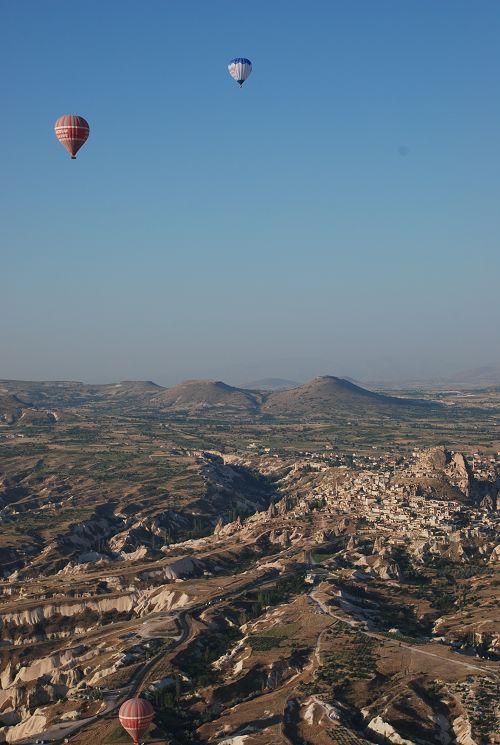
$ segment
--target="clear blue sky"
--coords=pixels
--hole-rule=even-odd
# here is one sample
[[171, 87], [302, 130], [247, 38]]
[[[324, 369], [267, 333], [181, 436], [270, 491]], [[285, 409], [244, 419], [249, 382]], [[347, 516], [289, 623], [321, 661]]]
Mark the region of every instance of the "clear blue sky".
[[[91, 0], [63, 3], [52, 0], [5, 0], [0, 7], [3, 117], [0, 147], [0, 377], [84, 379], [92, 382], [144, 377], [168, 384], [186, 377], [214, 377], [237, 383], [268, 375], [300, 379], [327, 372], [364, 379], [441, 374], [500, 360], [500, 2], [448, 0], [280, 0], [237, 3], [226, 0]], [[91, 124], [91, 138], [73, 162], [52, 132], [55, 119], [65, 113], [82, 114]], [[232, 56], [249, 56], [254, 72], [241, 91], [225, 69]]]

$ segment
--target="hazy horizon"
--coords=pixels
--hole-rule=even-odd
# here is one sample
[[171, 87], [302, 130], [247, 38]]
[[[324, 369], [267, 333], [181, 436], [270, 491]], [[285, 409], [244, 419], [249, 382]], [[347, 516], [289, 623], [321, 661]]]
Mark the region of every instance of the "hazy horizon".
[[350, 380], [361, 385], [395, 385], [414, 384], [430, 385], [439, 383], [452, 385], [454, 377], [466, 376], [481, 371], [490, 372], [496, 376], [500, 384], [500, 362], [487, 365], [453, 371], [448, 375], [444, 374], [432, 376], [394, 377], [379, 377], [375, 376], [359, 377], [348, 371], [329, 369], [317, 369], [309, 373], [294, 376], [282, 373], [270, 374], [257, 374], [253, 376], [242, 377], [234, 373], [222, 374], [198, 374], [194, 371], [183, 373], [168, 373], [139, 377], [134, 377], [119, 375], [113, 378], [96, 378], [53, 376], [43, 378], [37, 377], [20, 377], [4, 375], [0, 368], [0, 380], [16, 380], [22, 382], [78, 382], [89, 385], [110, 384], [116, 384], [122, 382], [145, 382], [149, 381], [161, 386], [170, 387], [189, 380], [211, 380], [220, 381], [236, 387], [240, 387], [264, 380], [286, 380], [300, 385], [315, 378], [325, 376], [331, 376]]
[[[146, 379], [169, 385], [187, 378], [217, 378], [237, 385], [268, 376], [304, 381], [324, 373], [366, 381], [427, 380], [499, 362], [500, 102], [498, 95], [500, 4], [485, 0], [479, 8], [461, 0], [440, 3], [338, 2], [253, 4], [250, 12], [225, 0], [215, 4], [116, 1], [66, 6], [22, 0], [2, 6], [4, 68], [12, 70], [4, 85], [4, 130], [0, 148], [2, 166], [0, 296], [0, 377], [30, 380], [69, 379], [93, 382]], [[82, 114], [90, 121], [90, 139], [73, 162], [53, 135], [54, 120], [64, 113]], [[229, 76], [226, 63], [236, 55], [249, 56], [255, 69], [241, 91]]]

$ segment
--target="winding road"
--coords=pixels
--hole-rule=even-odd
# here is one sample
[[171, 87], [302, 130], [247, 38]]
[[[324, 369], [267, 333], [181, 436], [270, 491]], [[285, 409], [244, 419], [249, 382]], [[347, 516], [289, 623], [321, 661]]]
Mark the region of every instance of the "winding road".
[[392, 640], [382, 635], [361, 629], [358, 622], [341, 616], [333, 612], [321, 599], [316, 596], [316, 588], [313, 588], [309, 594], [311, 598], [318, 606], [323, 613], [356, 629], [357, 632], [365, 636], [410, 650], [412, 653], [424, 655], [435, 658], [442, 663], [445, 662], [452, 665], [456, 665], [467, 669], [480, 672], [485, 676], [497, 680], [499, 675], [491, 669], [453, 659], [422, 649], [415, 645], [410, 644], [397, 640]]
[[173, 614], [169, 612], [162, 612], [152, 615], [150, 620], [158, 621], [162, 618], [175, 619], [181, 631], [177, 637], [170, 637], [173, 643], [164, 648], [150, 659], [135, 672], [127, 686], [104, 694], [104, 699], [107, 703], [106, 708], [94, 716], [72, 722], [67, 722], [57, 724], [42, 733], [17, 741], [16, 745], [36, 745], [38, 741], [51, 742], [62, 742], [67, 738], [77, 734], [96, 722], [105, 718], [117, 711], [123, 701], [140, 694], [146, 677], [162, 658], [187, 640], [191, 631], [191, 621], [190, 614], [200, 613], [214, 605], [228, 599], [234, 599], [246, 592], [268, 582], [273, 579], [280, 573], [273, 569], [247, 583], [225, 593], [220, 593], [217, 597], [192, 606], [180, 612]]

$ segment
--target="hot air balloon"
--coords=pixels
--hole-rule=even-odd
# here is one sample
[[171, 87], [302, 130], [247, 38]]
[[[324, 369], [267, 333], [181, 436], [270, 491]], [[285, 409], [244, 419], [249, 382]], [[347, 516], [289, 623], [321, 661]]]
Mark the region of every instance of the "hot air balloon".
[[89, 135], [90, 130], [88, 122], [82, 117], [77, 115], [64, 115], [57, 120], [54, 126], [56, 136], [61, 143], [71, 155], [72, 159], [76, 159], [76, 154], [86, 141]]
[[121, 706], [119, 712], [119, 719], [122, 726], [132, 738], [134, 745], [138, 745], [139, 738], [145, 733], [153, 720], [154, 712], [152, 705], [146, 699], [140, 698], [133, 698], [124, 702]]
[[241, 87], [252, 71], [252, 64], [250, 60], [246, 58], [235, 58], [229, 63], [228, 68], [229, 72], [233, 79], [237, 81]]

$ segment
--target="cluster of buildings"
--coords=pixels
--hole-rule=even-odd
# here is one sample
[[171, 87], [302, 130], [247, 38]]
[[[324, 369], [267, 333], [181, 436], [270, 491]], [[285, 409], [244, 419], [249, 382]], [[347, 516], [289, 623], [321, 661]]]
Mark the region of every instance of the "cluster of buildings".
[[[396, 536], [418, 539], [481, 538], [491, 540], [498, 529], [497, 513], [460, 493], [456, 485], [447, 482], [446, 474], [426, 472], [426, 461], [419, 450], [406, 457], [398, 457], [397, 462], [392, 455], [376, 458], [351, 456], [355, 461], [348, 467], [343, 463], [333, 468], [321, 458], [315, 470], [321, 471], [321, 478], [315, 481], [310, 497], [314, 500], [321, 499], [332, 514], [365, 518], [367, 524], [383, 529]], [[432, 484], [433, 479], [439, 483], [435, 493]], [[488, 474], [491, 474], [491, 464], [488, 460]]]

